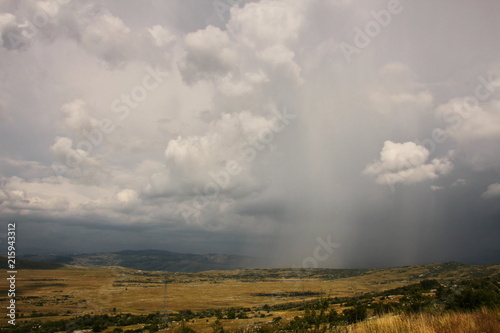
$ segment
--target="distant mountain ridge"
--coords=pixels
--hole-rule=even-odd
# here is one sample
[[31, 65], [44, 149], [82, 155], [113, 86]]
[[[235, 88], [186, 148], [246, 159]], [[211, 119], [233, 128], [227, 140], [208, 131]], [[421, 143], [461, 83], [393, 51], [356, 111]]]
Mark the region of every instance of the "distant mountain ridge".
[[[53, 262], [42, 262], [26, 260], [16, 258], [15, 263], [15, 268], [18, 269], [42, 270], [49, 270], [56, 269], [64, 267], [64, 265], [59, 263]], [[8, 265], [8, 259], [4, 256], [0, 256], [0, 270], [12, 270]]]
[[179, 253], [161, 250], [125, 250], [123, 251], [68, 255], [50, 254], [30, 254], [18, 256], [28, 261], [60, 264], [64, 264], [89, 267], [119, 266], [134, 269], [149, 271], [194, 272], [198, 272], [210, 270], [228, 270], [246, 268], [258, 268], [262, 260], [257, 258], [237, 255], [219, 254], [214, 253], [204, 254]]

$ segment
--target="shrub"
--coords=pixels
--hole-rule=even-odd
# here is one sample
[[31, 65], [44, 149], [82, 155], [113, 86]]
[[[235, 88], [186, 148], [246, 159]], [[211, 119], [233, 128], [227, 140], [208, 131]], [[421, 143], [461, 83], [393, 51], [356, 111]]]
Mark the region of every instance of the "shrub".
[[367, 311], [366, 307], [361, 305], [358, 305], [352, 308], [343, 310], [343, 316], [346, 322], [350, 324], [365, 320], [367, 317]]

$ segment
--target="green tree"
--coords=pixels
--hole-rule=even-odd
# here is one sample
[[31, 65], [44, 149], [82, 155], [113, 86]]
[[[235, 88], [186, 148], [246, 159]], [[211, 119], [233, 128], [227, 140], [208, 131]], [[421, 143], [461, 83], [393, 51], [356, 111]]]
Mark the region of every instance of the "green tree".
[[343, 310], [343, 316], [346, 322], [350, 324], [365, 320], [367, 317], [367, 310], [365, 306], [361, 305], [356, 305], [355, 307]]
[[290, 332], [298, 333], [307, 332], [310, 327], [310, 326], [304, 319], [297, 316], [288, 324], [287, 331], [292, 331]]
[[227, 318], [230, 319], [235, 319], [236, 317], [236, 309], [232, 308], [229, 308], [227, 311]]
[[420, 291], [413, 290], [401, 298], [400, 303], [404, 312], [415, 313], [421, 312], [425, 308], [430, 305], [434, 297], [422, 295]]
[[225, 331], [221, 322], [218, 318], [211, 326], [212, 330], [213, 333], [224, 333], [227, 331]]

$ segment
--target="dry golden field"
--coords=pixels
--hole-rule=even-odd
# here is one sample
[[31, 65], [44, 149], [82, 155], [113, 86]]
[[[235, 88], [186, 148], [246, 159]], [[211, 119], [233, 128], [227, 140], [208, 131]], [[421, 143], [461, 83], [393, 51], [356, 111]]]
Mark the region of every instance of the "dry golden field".
[[[317, 274], [305, 270], [302, 278], [300, 271], [288, 269], [258, 270], [254, 269], [231, 271], [213, 271], [197, 273], [146, 272], [118, 267], [88, 268], [71, 266], [50, 270], [20, 270], [17, 275], [17, 308], [19, 312], [19, 320], [48, 320], [66, 319], [86, 314], [112, 314], [121, 313], [144, 314], [159, 312], [173, 312], [189, 309], [195, 311], [218, 308], [240, 307], [249, 308], [315, 299], [319, 297], [349, 297], [368, 292], [377, 292], [407, 285], [427, 278], [440, 279], [452, 279], [467, 278], [478, 274], [487, 275], [500, 274], [500, 265], [484, 267], [474, 266], [461, 266], [451, 269], [441, 269], [440, 264], [371, 270], [357, 276], [342, 278], [332, 278], [322, 271]], [[289, 319], [301, 314], [300, 310], [293, 309], [285, 311], [274, 311], [267, 313], [255, 310], [254, 316], [247, 319], [222, 320], [225, 329], [242, 329], [253, 323], [267, 322], [277, 317]], [[212, 332], [210, 325], [216, 320], [212, 317], [190, 321], [189, 326], [200, 332]], [[353, 332], [386, 332], [381, 330], [358, 324]], [[369, 322], [365, 325], [382, 325], [387, 322], [402, 319], [389, 317]], [[2, 304], [6, 304], [7, 298], [0, 298]], [[168, 331], [174, 330], [177, 324], [173, 324]], [[6, 319], [2, 318], [1, 326], [6, 324]], [[338, 312], [342, 310], [339, 305], [335, 305]], [[312, 294], [303, 297], [304, 291]], [[111, 333], [113, 326], [105, 331]], [[5, 290], [1, 290], [1, 295], [6, 295]], [[422, 322], [428, 319], [420, 318]]]
[[389, 315], [360, 323], [351, 326], [349, 332], [356, 333], [402, 333], [406, 332], [425, 333], [457, 333], [490, 332], [495, 333], [500, 332], [500, 312], [485, 309], [469, 313], [465, 312], [462, 313], [454, 312], [443, 313], [438, 315], [434, 314], [419, 314], [411, 316], [407, 315]]

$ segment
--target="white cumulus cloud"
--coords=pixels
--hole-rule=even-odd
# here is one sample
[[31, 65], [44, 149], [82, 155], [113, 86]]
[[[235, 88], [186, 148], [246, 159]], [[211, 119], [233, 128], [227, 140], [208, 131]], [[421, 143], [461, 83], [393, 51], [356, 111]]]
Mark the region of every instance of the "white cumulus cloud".
[[486, 199], [490, 199], [495, 198], [500, 196], [500, 183], [495, 183], [490, 185], [489, 184], [488, 188], [481, 196]]
[[388, 140], [385, 142], [380, 155], [380, 159], [368, 165], [363, 171], [364, 174], [376, 177], [376, 182], [380, 184], [393, 184], [397, 183], [410, 184], [437, 178], [441, 175], [446, 175], [452, 170], [453, 164], [447, 156], [439, 159], [435, 158], [428, 162], [429, 156], [429, 152], [425, 147], [418, 145], [413, 142], [397, 143]]

